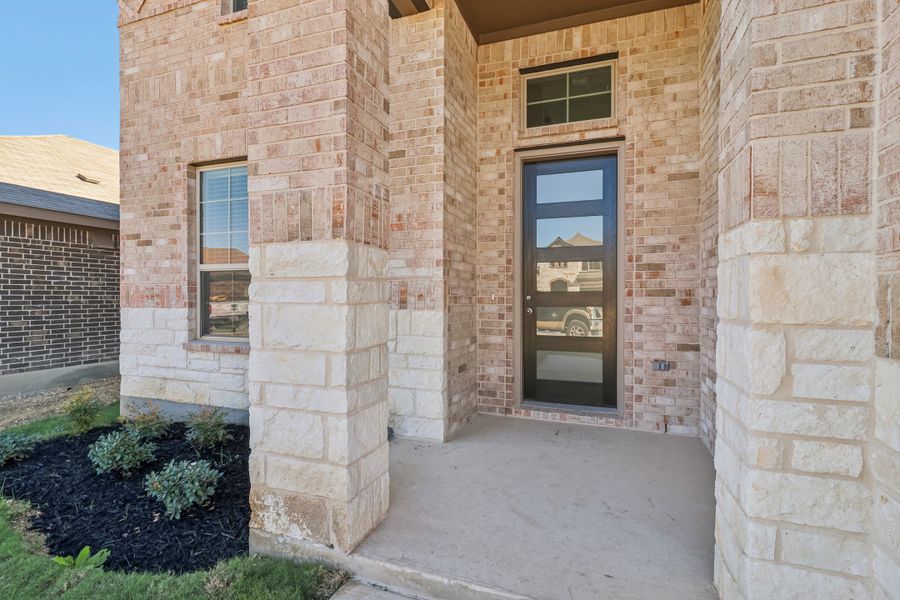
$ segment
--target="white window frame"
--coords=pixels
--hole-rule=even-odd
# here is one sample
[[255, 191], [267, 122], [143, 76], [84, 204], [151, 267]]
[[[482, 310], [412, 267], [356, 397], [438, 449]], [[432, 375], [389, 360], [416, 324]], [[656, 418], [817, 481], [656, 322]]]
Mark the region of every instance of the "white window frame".
[[[586, 123], [599, 120], [615, 118], [617, 111], [617, 59], [576, 65], [555, 69], [532, 72], [521, 76], [521, 109], [522, 129], [537, 129], [541, 127], [557, 126], [569, 124]], [[603, 92], [571, 96], [569, 94], [569, 80], [567, 76], [566, 96], [549, 100], [544, 100], [532, 102], [528, 102], [528, 81], [535, 79], [539, 79], [553, 76], [597, 69], [606, 66], [610, 66], [610, 92]], [[575, 121], [569, 120], [569, 100], [592, 96], [600, 96], [604, 94], [610, 94], [610, 116]], [[556, 102], [561, 100], [566, 100], [566, 121], [549, 125], [537, 125], [532, 127], [528, 127], [528, 106]]]
[[202, 173], [238, 167], [247, 167], [247, 161], [233, 161], [235, 162], [217, 163], [196, 168], [195, 191], [195, 198], [196, 216], [195, 220], [196, 242], [195, 248], [196, 252], [196, 339], [206, 341], [212, 341], [242, 343], [250, 341], [248, 337], [203, 335], [203, 312], [205, 305], [205, 301], [203, 297], [202, 273], [213, 271], [249, 271], [249, 263], [228, 264], [204, 264], [202, 260], [202, 212], [201, 208], [202, 192]]

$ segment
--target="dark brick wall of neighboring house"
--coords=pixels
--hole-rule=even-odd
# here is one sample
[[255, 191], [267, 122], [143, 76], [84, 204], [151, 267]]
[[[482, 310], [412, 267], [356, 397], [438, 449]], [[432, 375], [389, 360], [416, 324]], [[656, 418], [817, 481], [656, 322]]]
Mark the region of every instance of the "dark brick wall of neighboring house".
[[119, 265], [118, 234], [74, 226], [0, 216], [0, 375], [117, 360], [119, 349]]

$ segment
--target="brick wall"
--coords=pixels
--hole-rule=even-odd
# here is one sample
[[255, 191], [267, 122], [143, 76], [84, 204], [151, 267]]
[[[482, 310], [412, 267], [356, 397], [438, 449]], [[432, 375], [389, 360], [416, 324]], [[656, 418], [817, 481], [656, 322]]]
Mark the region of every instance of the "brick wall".
[[476, 217], [477, 105], [477, 46], [454, 0], [447, 0], [445, 11], [445, 75], [446, 85], [444, 134], [445, 144], [443, 268], [446, 280], [447, 334], [447, 367], [449, 382], [448, 435], [465, 425], [476, 409], [477, 345], [476, 299], [477, 291]]
[[125, 307], [177, 308], [191, 306], [194, 301], [194, 226], [196, 203], [193, 193], [193, 164], [247, 156], [245, 92], [246, 85], [247, 21], [228, 22], [223, 20], [221, 0], [165, 2], [161, 0], [148, 0], [135, 15], [123, 10], [120, 17], [121, 103], [127, 107], [121, 123], [120, 167], [121, 174], [122, 302]]
[[390, 252], [391, 302], [390, 377], [392, 424], [401, 435], [446, 439], [475, 412], [476, 339], [475, 302], [475, 178], [476, 144], [472, 133], [476, 128], [476, 45], [454, 0], [438, 0], [431, 11], [391, 22], [391, 153]]
[[94, 247], [94, 231], [86, 228], [3, 216], [0, 220], [0, 368], [0, 375], [117, 360], [119, 344], [119, 250]]
[[[478, 48], [479, 90], [478, 255], [478, 400], [480, 411], [536, 418], [558, 419], [697, 435], [700, 421], [700, 305], [697, 292], [700, 286], [699, 169], [700, 165], [698, 7], [690, 5], [482, 46]], [[625, 410], [623, 419], [592, 414], [560, 413], [517, 408], [514, 399], [513, 295], [514, 245], [514, 148], [625, 136], [625, 204], [619, 218], [625, 219], [625, 304], [618, 309], [624, 313]], [[520, 116], [521, 80], [517, 69], [611, 52], [619, 52], [616, 87], [618, 112], [616, 118], [524, 130]], [[669, 359], [673, 368], [665, 374], [650, 371], [652, 359]]]
[[446, 355], [445, 282], [443, 274], [444, 190], [445, 17], [442, 3], [432, 10], [391, 22], [390, 59], [390, 174], [391, 178], [389, 268], [391, 311], [389, 398], [394, 429], [399, 435], [444, 439], [448, 384], [445, 374]]
[[214, 344], [190, 344], [196, 336], [196, 165], [211, 161], [236, 160], [246, 156], [247, 20], [245, 15], [223, 15], [221, 0], [180, 0], [176, 2], [149, 0], [124, 5], [120, 14], [121, 91], [123, 108], [120, 149], [122, 266], [122, 340], [120, 364], [123, 396], [246, 409], [248, 404], [246, 378], [247, 350]]
[[700, 285], [698, 300], [700, 307], [700, 437], [711, 452], [715, 445], [715, 418], [716, 398], [715, 394], [716, 366], [715, 362], [717, 317], [716, 306], [717, 297], [718, 235], [719, 126], [720, 68], [720, 36], [721, 0], [704, 0], [700, 5], [700, 86], [701, 137], [700, 188]]

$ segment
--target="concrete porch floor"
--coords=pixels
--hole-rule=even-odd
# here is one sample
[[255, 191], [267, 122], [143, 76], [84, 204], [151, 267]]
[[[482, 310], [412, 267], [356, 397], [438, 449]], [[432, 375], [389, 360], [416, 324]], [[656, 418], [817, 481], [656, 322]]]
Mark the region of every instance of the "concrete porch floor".
[[483, 585], [488, 597], [523, 597], [541, 600], [582, 599], [713, 599], [714, 502], [712, 458], [699, 440], [658, 434], [479, 415], [458, 437], [446, 445], [401, 439], [391, 443], [391, 506], [387, 518], [352, 555], [369, 564], [389, 565], [406, 573], [424, 573], [445, 584], [430, 587], [435, 598], [477, 597], [475, 590]]

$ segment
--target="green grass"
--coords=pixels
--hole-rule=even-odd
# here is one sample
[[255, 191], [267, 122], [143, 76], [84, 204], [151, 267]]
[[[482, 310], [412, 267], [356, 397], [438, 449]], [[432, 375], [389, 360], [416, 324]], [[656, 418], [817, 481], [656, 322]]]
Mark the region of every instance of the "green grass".
[[[0, 498], [0, 598], [14, 598], [18, 600], [43, 600], [49, 598], [68, 600], [144, 600], [150, 598], [181, 600], [323, 600], [329, 598], [344, 580], [344, 575], [316, 564], [295, 564], [289, 561], [262, 557], [241, 557], [220, 563], [211, 570], [180, 575], [109, 572], [98, 569], [68, 569], [55, 564], [42, 548], [40, 537], [27, 529], [30, 511], [25, 503]], [[59, 425], [64, 424], [64, 417], [53, 417], [8, 429], [16, 432], [48, 437], [66, 434]], [[110, 405], [97, 417], [94, 427], [112, 424], [118, 415], [118, 405]]]
[[[45, 419], [24, 424], [9, 428], [3, 431], [14, 433], [18, 433], [36, 436], [42, 438], [50, 438], [67, 434], [66, 425], [66, 418], [63, 414]], [[93, 428], [111, 425], [116, 422], [119, 415], [119, 406], [117, 402], [106, 406], [102, 409], [92, 424]]]

